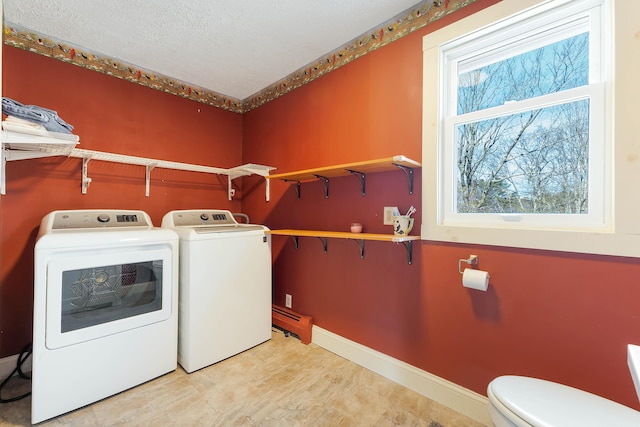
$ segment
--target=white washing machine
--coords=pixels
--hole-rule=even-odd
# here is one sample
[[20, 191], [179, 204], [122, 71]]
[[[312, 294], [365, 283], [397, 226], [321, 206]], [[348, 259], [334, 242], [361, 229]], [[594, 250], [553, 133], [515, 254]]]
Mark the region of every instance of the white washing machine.
[[97, 401], [174, 370], [177, 366], [178, 238], [174, 231], [153, 227], [148, 215], [144, 211], [87, 210], [53, 211], [43, 218], [35, 248], [32, 390], [32, 423], [37, 423]]
[[174, 210], [163, 217], [162, 227], [174, 230], [180, 237], [180, 274], [178, 361], [185, 370], [190, 373], [232, 356], [271, 339], [272, 290], [271, 285], [271, 241], [266, 226], [236, 223], [232, 213], [226, 210], [204, 210]]

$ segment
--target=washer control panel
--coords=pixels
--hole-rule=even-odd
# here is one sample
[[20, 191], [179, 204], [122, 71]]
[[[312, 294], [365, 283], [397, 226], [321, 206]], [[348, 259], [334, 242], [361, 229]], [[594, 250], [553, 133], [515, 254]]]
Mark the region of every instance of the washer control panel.
[[94, 210], [86, 210], [82, 211], [57, 211], [53, 212], [44, 219], [48, 221], [47, 227], [51, 230], [85, 229], [102, 228], [152, 227], [151, 221], [148, 215], [143, 211]]
[[190, 227], [197, 226], [228, 225], [234, 225], [238, 224], [231, 212], [227, 210], [185, 210], [174, 212], [163, 220], [163, 227], [165, 222], [168, 218], [171, 227], [186, 226]]

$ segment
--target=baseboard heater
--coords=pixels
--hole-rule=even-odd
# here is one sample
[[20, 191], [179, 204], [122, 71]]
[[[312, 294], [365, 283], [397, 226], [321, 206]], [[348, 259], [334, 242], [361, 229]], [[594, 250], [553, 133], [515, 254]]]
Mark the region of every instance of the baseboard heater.
[[289, 309], [273, 304], [272, 307], [272, 323], [276, 326], [297, 335], [303, 344], [308, 344], [311, 342], [312, 326], [312, 318], [313, 317], [299, 314]]

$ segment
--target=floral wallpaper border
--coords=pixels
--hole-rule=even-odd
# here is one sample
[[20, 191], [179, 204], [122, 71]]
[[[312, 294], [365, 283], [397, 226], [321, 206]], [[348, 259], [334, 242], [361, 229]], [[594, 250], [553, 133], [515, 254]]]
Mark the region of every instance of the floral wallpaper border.
[[477, 0], [444, 0], [442, 1], [424, 1], [415, 7], [324, 56], [255, 94], [243, 100], [237, 99], [183, 82], [109, 58], [81, 48], [68, 45], [9, 24], [4, 27], [3, 40], [5, 44], [26, 50], [86, 68], [205, 104], [221, 108], [238, 113], [250, 111], [291, 91], [366, 54], [390, 43], [416, 30], [472, 3]]

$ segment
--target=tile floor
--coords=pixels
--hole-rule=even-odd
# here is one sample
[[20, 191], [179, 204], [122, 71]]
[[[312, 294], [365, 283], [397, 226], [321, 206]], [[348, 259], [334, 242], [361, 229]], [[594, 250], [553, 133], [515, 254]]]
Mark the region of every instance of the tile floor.
[[[481, 424], [400, 385], [312, 344], [303, 346], [295, 337], [287, 337], [275, 329], [271, 340], [241, 354], [191, 374], [186, 374], [180, 367], [173, 372], [107, 399], [39, 424], [45, 426], [198, 426], [375, 426], [477, 427]], [[0, 426], [30, 426], [30, 397], [17, 402], [0, 405]], [[28, 381], [14, 378], [3, 392], [3, 399], [29, 389]]]

